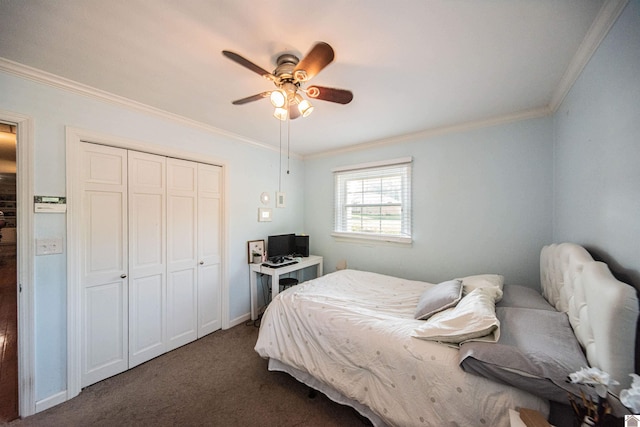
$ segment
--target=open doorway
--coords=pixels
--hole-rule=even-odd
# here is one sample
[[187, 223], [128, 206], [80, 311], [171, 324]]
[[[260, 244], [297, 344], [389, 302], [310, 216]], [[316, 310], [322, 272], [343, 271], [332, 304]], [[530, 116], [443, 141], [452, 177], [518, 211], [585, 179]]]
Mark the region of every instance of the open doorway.
[[0, 122], [0, 252], [0, 423], [17, 418], [19, 414], [18, 399], [18, 343], [17, 310], [18, 303], [17, 294], [17, 218], [16, 163], [17, 126], [13, 124]]

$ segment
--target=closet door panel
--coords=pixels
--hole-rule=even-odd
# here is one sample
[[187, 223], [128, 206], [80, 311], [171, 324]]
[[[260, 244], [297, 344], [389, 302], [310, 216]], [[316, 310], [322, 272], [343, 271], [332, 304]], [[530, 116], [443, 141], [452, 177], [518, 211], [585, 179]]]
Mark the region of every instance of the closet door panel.
[[197, 255], [197, 163], [174, 159], [167, 159], [167, 264], [168, 286], [167, 312], [168, 330], [168, 350], [173, 349], [197, 339], [197, 268], [198, 264]]
[[221, 219], [221, 168], [212, 165], [198, 164], [198, 248], [199, 260], [198, 283], [198, 336], [201, 337], [216, 330], [221, 328]]
[[129, 183], [128, 187], [129, 209], [130, 247], [129, 270], [130, 279], [129, 298], [129, 367], [135, 366], [166, 352], [166, 256], [166, 157], [130, 151], [128, 151], [128, 167]]
[[163, 275], [151, 275], [146, 277], [139, 277], [131, 281], [129, 327], [130, 349], [130, 368], [145, 361], [164, 353], [164, 330], [162, 326], [165, 322], [164, 302], [165, 296]]
[[211, 265], [209, 266], [202, 266], [199, 272], [200, 276], [198, 299], [199, 307], [198, 311], [199, 317], [199, 326], [198, 337], [204, 336], [221, 328], [221, 302], [220, 297], [221, 293], [220, 280], [221, 273], [220, 270], [220, 265]]
[[170, 274], [169, 281], [169, 299], [170, 303], [169, 314], [169, 330], [170, 338], [169, 347], [175, 348], [197, 339], [195, 328], [197, 309], [195, 305], [197, 296], [195, 290], [195, 270], [190, 268], [185, 270], [175, 271]]
[[196, 214], [196, 200], [194, 196], [183, 196], [174, 194], [169, 196], [169, 231], [171, 242], [169, 249], [172, 263], [184, 263], [185, 266], [190, 266], [192, 262], [196, 259], [196, 231], [194, 218]]
[[128, 280], [127, 276], [128, 264], [127, 185], [127, 155], [125, 150], [82, 142], [81, 149], [82, 160], [81, 183], [81, 215], [82, 227], [80, 280], [82, 304], [82, 366], [81, 383], [83, 387], [126, 370], [128, 366]]
[[135, 263], [132, 267], [144, 269], [152, 269], [159, 270], [164, 264], [164, 245], [165, 198], [163, 194], [146, 194], [138, 192], [132, 192], [130, 199], [131, 212], [130, 217], [132, 233], [130, 238], [132, 247], [131, 252], [132, 261]]
[[111, 280], [127, 270], [126, 261], [127, 248], [123, 246], [127, 241], [127, 236], [123, 233], [127, 230], [126, 218], [121, 213], [127, 207], [126, 194], [117, 189], [99, 191], [86, 189], [84, 193], [84, 227], [87, 232], [83, 235], [84, 260], [83, 271], [86, 285], [99, 284]]
[[116, 319], [126, 318], [125, 305], [126, 297], [121, 281], [88, 287], [84, 291], [84, 306], [88, 315], [85, 320], [85, 339], [84, 348], [85, 354], [83, 370], [83, 386], [88, 385], [122, 372], [127, 369], [126, 325]]

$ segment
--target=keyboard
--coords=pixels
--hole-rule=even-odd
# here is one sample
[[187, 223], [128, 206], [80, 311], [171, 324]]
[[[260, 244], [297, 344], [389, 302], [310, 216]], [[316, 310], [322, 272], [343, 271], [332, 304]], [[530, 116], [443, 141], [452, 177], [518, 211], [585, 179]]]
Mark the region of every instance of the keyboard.
[[298, 261], [294, 259], [286, 259], [280, 262], [268, 261], [267, 261], [262, 264], [264, 266], [272, 268], [278, 268], [298, 263]]

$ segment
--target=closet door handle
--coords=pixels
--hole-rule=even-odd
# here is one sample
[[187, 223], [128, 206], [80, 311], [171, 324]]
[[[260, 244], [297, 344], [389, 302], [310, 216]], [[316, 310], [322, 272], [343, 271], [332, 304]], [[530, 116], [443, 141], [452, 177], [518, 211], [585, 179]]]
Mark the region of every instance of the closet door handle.
[[123, 279], [127, 277], [127, 275], [126, 274], [122, 274], [120, 277]]
[[202, 265], [204, 264], [204, 261], [200, 261], [199, 264]]

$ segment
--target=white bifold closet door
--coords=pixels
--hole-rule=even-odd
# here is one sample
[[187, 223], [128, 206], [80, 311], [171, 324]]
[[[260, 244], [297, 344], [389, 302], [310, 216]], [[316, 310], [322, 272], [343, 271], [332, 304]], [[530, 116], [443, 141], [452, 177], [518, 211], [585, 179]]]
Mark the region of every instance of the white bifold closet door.
[[109, 377], [221, 328], [221, 167], [87, 143], [83, 143], [83, 214], [82, 282], [83, 298], [83, 387]]
[[221, 263], [220, 232], [220, 167], [174, 159], [167, 159], [167, 215], [168, 227], [167, 240], [168, 302], [167, 306], [168, 328], [168, 351], [221, 328], [220, 305], [220, 267]]
[[197, 164], [193, 162], [174, 159], [167, 159], [167, 211], [168, 231], [167, 235], [168, 297], [167, 311], [168, 321], [168, 350], [173, 349], [197, 339], [197, 283], [198, 265], [197, 242]]
[[82, 216], [81, 284], [82, 322], [82, 387], [91, 384], [126, 370], [129, 364], [128, 341], [128, 261], [127, 150], [89, 144], [82, 144]]
[[162, 354], [166, 351], [166, 231], [166, 158], [158, 155], [128, 151], [129, 249], [129, 368]]
[[199, 258], [198, 281], [198, 338], [222, 328], [221, 315], [221, 284], [222, 242], [221, 237], [222, 233], [221, 226], [222, 222], [221, 213], [221, 167], [198, 163], [198, 248]]

